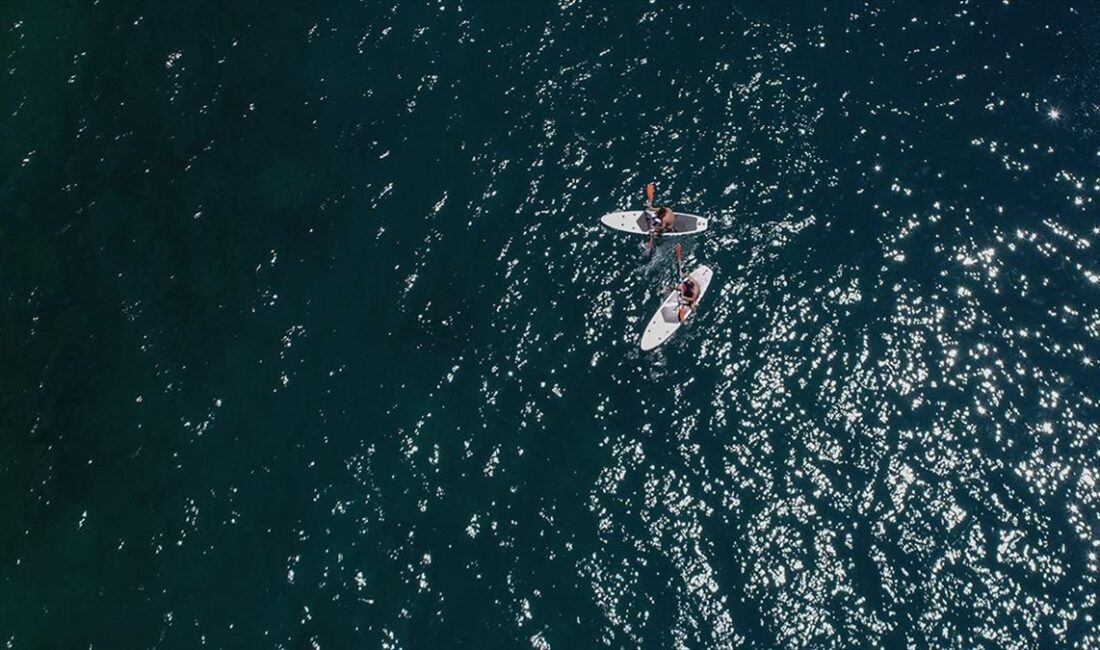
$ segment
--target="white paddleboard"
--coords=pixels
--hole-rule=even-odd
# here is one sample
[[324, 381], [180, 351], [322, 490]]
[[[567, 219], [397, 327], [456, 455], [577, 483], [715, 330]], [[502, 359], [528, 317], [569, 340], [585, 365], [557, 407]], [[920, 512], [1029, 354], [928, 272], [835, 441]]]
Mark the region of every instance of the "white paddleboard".
[[[643, 332], [640, 344], [643, 351], [651, 350], [661, 345], [677, 331], [682, 323], [679, 319], [678, 315], [680, 304], [678, 291], [674, 290], [665, 298], [660, 307], [651, 319]], [[699, 297], [697, 304], [703, 297], [713, 277], [713, 271], [703, 264], [690, 274], [699, 285]], [[691, 316], [690, 309], [685, 315], [685, 323]]]
[[[621, 231], [638, 234], [649, 234], [650, 230], [649, 221], [644, 211], [621, 211], [605, 215], [600, 219], [603, 224], [610, 228]], [[705, 217], [675, 212], [673, 230], [662, 234], [662, 236], [674, 236], [700, 233], [706, 230], [708, 226], [708, 221]]]

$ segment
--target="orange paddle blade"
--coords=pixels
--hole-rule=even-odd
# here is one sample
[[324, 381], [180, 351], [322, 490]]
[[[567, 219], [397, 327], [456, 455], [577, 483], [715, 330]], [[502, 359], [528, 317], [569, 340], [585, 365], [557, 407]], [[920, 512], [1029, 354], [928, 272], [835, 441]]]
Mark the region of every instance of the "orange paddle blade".
[[649, 183], [646, 187], [646, 195], [648, 200], [652, 203], [655, 193], [655, 189], [653, 183]]
[[682, 245], [678, 243], [676, 246], [676, 255], [678, 262], [682, 262]]

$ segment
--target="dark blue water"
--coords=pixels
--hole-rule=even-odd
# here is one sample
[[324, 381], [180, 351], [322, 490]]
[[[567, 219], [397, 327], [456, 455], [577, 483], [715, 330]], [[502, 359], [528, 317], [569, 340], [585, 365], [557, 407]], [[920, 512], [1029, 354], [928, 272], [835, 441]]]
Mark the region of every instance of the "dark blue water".
[[[1100, 231], [1100, 10], [1091, 3], [562, 3], [255, 4], [251, 3], [11, 3], [0, 5], [0, 503], [0, 641], [12, 648], [867, 647], [1096, 647], [1100, 537], [1100, 262], [1093, 246]], [[641, 207], [643, 185], [655, 182], [659, 202], [712, 219], [709, 232], [684, 239], [685, 264], [716, 269], [698, 314], [656, 353], [639, 351], [638, 337], [675, 273], [671, 241], [647, 256], [642, 239], [601, 228], [600, 214]]]

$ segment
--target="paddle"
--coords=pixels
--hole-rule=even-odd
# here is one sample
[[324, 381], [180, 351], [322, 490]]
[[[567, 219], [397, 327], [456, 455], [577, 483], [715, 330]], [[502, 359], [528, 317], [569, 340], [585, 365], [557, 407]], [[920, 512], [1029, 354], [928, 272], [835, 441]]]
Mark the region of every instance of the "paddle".
[[[651, 211], [653, 206], [653, 200], [655, 192], [654, 183], [648, 183], [645, 189], [647, 198], [646, 207], [646, 220], [653, 229], [652, 215]], [[647, 252], [653, 250], [655, 238], [655, 234], [651, 229], [650, 237], [646, 247]]]
[[680, 284], [683, 280], [682, 263], [682, 245], [678, 242], [675, 249], [679, 276], [677, 282], [677, 290], [680, 294], [680, 303], [677, 310], [677, 317], [679, 321], [683, 321], [685, 317], [685, 307], [682, 300], [682, 291], [680, 288]]

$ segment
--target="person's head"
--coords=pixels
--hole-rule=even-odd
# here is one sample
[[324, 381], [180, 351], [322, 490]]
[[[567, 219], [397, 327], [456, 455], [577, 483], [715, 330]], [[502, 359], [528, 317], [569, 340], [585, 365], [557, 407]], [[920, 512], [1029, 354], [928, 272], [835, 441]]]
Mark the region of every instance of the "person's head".
[[657, 215], [659, 218], [663, 218], [668, 212], [668, 208], [666, 207], [660, 207], [657, 211]]

